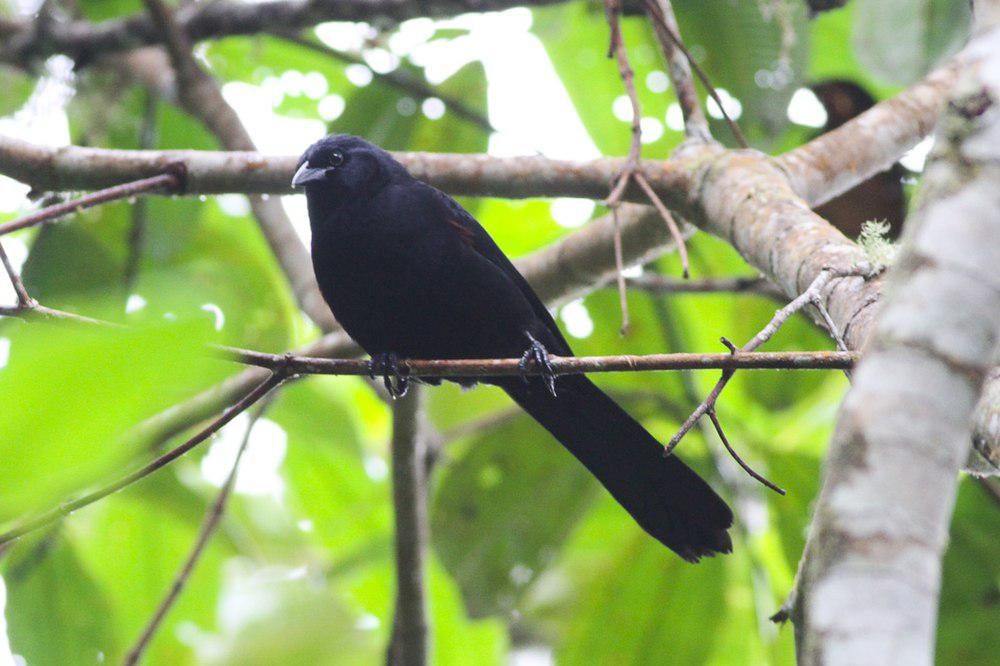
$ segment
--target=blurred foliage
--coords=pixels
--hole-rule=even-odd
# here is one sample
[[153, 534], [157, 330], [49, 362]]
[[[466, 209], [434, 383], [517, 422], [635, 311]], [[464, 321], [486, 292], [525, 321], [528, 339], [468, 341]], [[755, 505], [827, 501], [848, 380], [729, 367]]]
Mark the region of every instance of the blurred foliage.
[[[679, 451], [725, 495], [741, 499], [733, 555], [689, 566], [650, 540], [565, 452], [493, 388], [430, 390], [429, 416], [443, 443], [432, 476], [430, 594], [434, 664], [501, 664], [530, 648], [565, 664], [790, 664], [795, 660], [791, 629], [767, 622], [790, 588], [818, 486], [824, 450], [846, 382], [836, 373], [737, 374], [718, 406], [732, 439], [752, 462], [790, 492], [784, 498], [718, 473], [719, 442], [694, 430]], [[29, 250], [23, 273], [31, 294], [47, 305], [133, 325], [125, 332], [0, 320], [0, 527], [74, 497], [149, 461], [156, 452], [126, 443], [128, 428], [233, 372], [200, 351], [210, 341], [279, 352], [313, 337], [243, 198], [153, 198], [142, 208], [123, 202], [87, 211], [62, 224], [15, 235]], [[149, 649], [149, 664], [371, 664], [380, 662], [391, 629], [394, 573], [388, 460], [389, 410], [361, 379], [312, 377], [284, 387], [253, 436], [244, 469], [219, 531]], [[135, 641], [188, 553], [234, 448], [247, 425], [245, 418], [163, 471], [0, 553], [10, 645], [32, 665], [117, 663]], [[859, 82], [881, 100], [925, 72], [960, 43], [967, 29], [967, 2], [859, 0], [808, 22], [798, 0], [677, 0], [680, 29], [703, 69], [742, 105], [739, 120], [755, 147], [775, 152], [797, 146], [816, 131], [788, 122], [791, 94], [810, 81], [838, 77]], [[425, 114], [423, 97], [360, 65], [273, 35], [253, 35], [206, 42], [197, 51], [223, 84], [266, 92], [276, 116], [363, 135], [391, 149], [484, 152], [491, 139], [482, 127], [451, 112]], [[571, 340], [580, 355], [720, 349], [719, 335], [743, 342], [771, 317], [775, 303], [748, 295], [691, 295], [662, 299], [631, 293], [632, 329], [622, 338], [617, 295], [606, 289], [588, 296], [572, 317], [593, 331]], [[1000, 612], [1000, 514], [982, 490], [966, 480], [961, 486], [944, 574], [939, 643], [940, 663], [991, 664]], [[624, 93], [614, 62], [606, 58], [608, 30], [599, 4], [571, 2], [534, 10], [532, 27], [591, 140], [605, 154], [624, 154], [629, 144], [628, 124], [612, 112]], [[88, 145], [134, 149], [151, 125], [155, 148], [215, 148], [219, 144], [201, 125], [166, 101], [147, 104], [147, 92], [120, 74], [93, 65], [76, 75], [67, 110], [72, 141]], [[598, 377], [657, 436], [665, 440], [717, 375], [638, 373]], [[660, 83], [665, 67], [652, 32], [642, 17], [622, 19], [644, 115], [666, 130], [642, 149], [647, 157], [666, 157], [683, 136], [669, 121], [676, 99]], [[464, 201], [511, 256], [526, 254], [571, 232], [557, 222], [549, 201]], [[417, 47], [446, 50], [484, 37], [461, 23], [410, 22], [406, 46], [388, 70], [425, 83]], [[439, 94], [486, 116], [490, 90], [485, 65], [474, 58], [433, 76]], [[700, 235], [690, 245], [695, 277], [751, 273], [732, 247]], [[38, 114], [39, 78], [4, 67], [0, 116]], [[830, 340], [803, 318], [787, 323], [768, 349], [830, 349]], [[82, 0], [73, 6], [94, 21], [143, 11], [139, 0]], [[397, 29], [389, 25], [348, 47], [353, 61], [390, 53]], [[677, 257], [665, 257], [653, 269], [679, 275]], [[713, 118], [715, 133], [729, 143], [729, 131]], [[539, 102], [527, 94], [517, 102], [530, 108]]]

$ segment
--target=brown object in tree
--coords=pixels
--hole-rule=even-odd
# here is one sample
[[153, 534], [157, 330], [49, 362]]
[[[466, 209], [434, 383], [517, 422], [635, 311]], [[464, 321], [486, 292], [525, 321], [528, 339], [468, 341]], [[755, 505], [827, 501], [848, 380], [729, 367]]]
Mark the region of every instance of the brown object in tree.
[[[889, 226], [889, 236], [896, 239], [901, 231], [906, 212], [906, 201], [902, 181], [906, 170], [897, 162], [888, 170], [878, 174], [814, 209], [817, 213], [850, 238], [856, 238], [860, 233], [862, 225], [868, 220], [885, 221]], [[811, 87], [827, 112], [827, 122], [823, 130], [824, 133], [835, 129], [873, 106], [875, 101], [870, 94], [854, 82], [843, 80], [828, 80]]]

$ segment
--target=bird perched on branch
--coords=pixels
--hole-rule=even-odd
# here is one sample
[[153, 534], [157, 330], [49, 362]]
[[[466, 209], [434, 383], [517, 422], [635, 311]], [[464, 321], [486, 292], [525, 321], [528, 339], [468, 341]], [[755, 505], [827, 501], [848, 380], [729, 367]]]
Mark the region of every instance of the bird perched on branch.
[[357, 137], [332, 134], [311, 146], [301, 158], [291, 185], [305, 190], [312, 232], [312, 259], [319, 288], [339, 323], [372, 358], [373, 373], [382, 374], [390, 391], [405, 390], [405, 378], [399, 377], [401, 359], [521, 358], [525, 376], [487, 378], [482, 380], [500, 387], [569, 450], [648, 533], [688, 561], [731, 550], [732, 512], [711, 487], [675, 456], [664, 457], [662, 446], [636, 421], [583, 375], [554, 376], [547, 355], [572, 356], [570, 347], [539, 297], [478, 222], [448, 195], [413, 178], [389, 153]]

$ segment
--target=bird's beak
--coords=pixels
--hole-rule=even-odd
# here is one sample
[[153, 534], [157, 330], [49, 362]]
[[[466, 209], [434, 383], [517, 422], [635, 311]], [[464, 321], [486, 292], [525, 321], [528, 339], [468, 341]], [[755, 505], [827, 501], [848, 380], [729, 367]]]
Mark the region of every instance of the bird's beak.
[[322, 168], [313, 168], [309, 167], [308, 162], [304, 162], [299, 168], [293, 177], [291, 184], [293, 188], [301, 188], [308, 184], [325, 180], [326, 174], [326, 169]]

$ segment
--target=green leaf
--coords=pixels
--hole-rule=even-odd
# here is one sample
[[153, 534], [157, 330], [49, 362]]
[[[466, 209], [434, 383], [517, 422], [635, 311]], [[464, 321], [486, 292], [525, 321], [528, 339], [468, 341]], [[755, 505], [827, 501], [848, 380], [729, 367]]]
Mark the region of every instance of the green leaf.
[[112, 619], [112, 607], [102, 587], [68, 541], [57, 531], [51, 531], [40, 540], [23, 540], [2, 562], [3, 577], [7, 588], [6, 617], [12, 653], [23, 656], [28, 664], [90, 665], [101, 662], [118, 650]]
[[475, 617], [512, 610], [527, 586], [548, 565], [573, 527], [590, 504], [596, 487], [586, 470], [529, 418], [521, 417], [506, 425], [474, 436], [463, 453], [443, 469], [431, 512], [433, 543], [441, 561], [460, 586], [469, 613]]
[[166, 408], [206, 383], [205, 327], [179, 324], [118, 330], [36, 323], [19, 327], [10, 331], [11, 351], [8, 365], [0, 373], [0, 391], [12, 406], [0, 414], [0, 500], [0, 521], [46, 508], [93, 483], [121, 474], [122, 465], [139, 454], [115, 442], [129, 427]]
[[858, 0], [852, 41], [857, 58], [878, 78], [887, 83], [902, 85], [910, 84], [928, 72], [945, 57], [955, 52], [968, 39], [971, 21], [970, 3], [950, 0]]
[[0, 98], [0, 117], [8, 115], [20, 109], [29, 98], [35, 87], [37, 81], [18, 68], [6, 65], [0, 64], [0, 80], [4, 81], [4, 93]]

